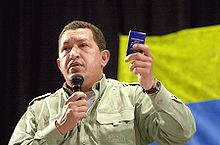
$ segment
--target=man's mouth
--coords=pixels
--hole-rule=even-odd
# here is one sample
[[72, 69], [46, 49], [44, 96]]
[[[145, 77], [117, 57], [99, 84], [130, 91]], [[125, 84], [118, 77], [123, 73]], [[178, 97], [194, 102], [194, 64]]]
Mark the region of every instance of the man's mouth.
[[78, 63], [74, 63], [69, 66], [71, 67], [78, 67], [82, 65]]
[[81, 68], [82, 66], [83, 65], [77, 62], [72, 62], [74, 63], [70, 63], [69, 68], [69, 70], [71, 70], [75, 71]]

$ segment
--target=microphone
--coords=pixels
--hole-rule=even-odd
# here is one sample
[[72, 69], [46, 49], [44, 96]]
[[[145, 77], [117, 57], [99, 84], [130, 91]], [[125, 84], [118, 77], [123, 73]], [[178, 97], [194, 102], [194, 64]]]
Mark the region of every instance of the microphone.
[[[81, 87], [84, 81], [84, 80], [83, 76], [79, 74], [76, 74], [72, 76], [71, 79], [71, 83], [73, 86], [73, 90], [74, 92], [81, 91]], [[78, 124], [77, 122], [77, 129], [79, 133], [80, 131], [80, 123], [81, 125], [80, 121]], [[80, 100], [80, 99], [81, 98], [77, 99]]]
[[84, 79], [82, 75], [80, 74], [76, 74], [72, 76], [71, 79], [71, 83], [73, 86], [73, 90], [74, 92], [81, 91], [81, 87], [84, 81]]

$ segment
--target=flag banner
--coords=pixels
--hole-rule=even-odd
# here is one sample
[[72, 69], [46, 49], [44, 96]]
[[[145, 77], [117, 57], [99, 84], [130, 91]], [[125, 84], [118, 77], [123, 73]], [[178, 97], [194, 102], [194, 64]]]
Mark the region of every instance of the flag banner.
[[[146, 44], [149, 46], [154, 58], [154, 76], [158, 79], [165, 85], [167, 89], [178, 97], [190, 107], [196, 119], [197, 131], [196, 133], [187, 145], [216, 145], [220, 144], [220, 137], [219, 139], [220, 128], [217, 124], [220, 120], [220, 54], [220, 25], [214, 25], [216, 26], [211, 26], [196, 28], [182, 30], [174, 33], [160, 36], [146, 36]], [[125, 82], [137, 82], [137, 76], [128, 70], [130, 63], [125, 63], [124, 60], [125, 59], [128, 40], [128, 35], [121, 35], [120, 37], [118, 67], [118, 80]]]

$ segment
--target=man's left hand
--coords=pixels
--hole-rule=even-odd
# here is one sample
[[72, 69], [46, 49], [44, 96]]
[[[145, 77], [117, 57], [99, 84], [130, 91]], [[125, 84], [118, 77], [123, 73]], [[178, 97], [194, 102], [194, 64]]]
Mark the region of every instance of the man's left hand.
[[133, 47], [134, 50], [139, 50], [143, 52], [141, 53], [139, 52], [128, 55], [124, 60], [126, 62], [132, 61], [132, 63], [130, 65], [130, 71], [134, 72], [137, 76], [138, 74], [138, 80], [140, 84], [143, 88], [147, 90], [151, 88], [154, 84], [155, 82], [153, 74], [153, 57], [150, 51], [150, 49], [147, 45], [141, 44], [134, 44]]

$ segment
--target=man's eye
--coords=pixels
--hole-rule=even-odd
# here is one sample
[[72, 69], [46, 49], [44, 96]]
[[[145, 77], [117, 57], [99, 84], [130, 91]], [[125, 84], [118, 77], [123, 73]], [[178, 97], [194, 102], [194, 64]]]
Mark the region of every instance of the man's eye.
[[88, 47], [88, 44], [84, 43], [83, 43], [78, 46], [80, 47]]
[[70, 48], [68, 47], [64, 47], [63, 50], [64, 51], [70, 50]]

